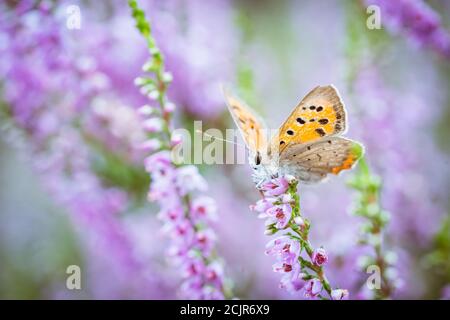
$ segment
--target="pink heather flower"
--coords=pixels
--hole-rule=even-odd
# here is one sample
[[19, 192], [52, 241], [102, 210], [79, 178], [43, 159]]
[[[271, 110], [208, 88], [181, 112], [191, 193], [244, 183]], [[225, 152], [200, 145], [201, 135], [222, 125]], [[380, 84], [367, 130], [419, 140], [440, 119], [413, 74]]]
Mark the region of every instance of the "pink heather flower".
[[325, 250], [321, 247], [314, 250], [312, 258], [313, 263], [318, 266], [321, 266], [327, 263], [328, 259], [328, 257]]
[[200, 249], [203, 252], [207, 254], [210, 253], [214, 245], [215, 239], [216, 241], [216, 236], [214, 232], [210, 229], [205, 229], [207, 230], [201, 230], [196, 232], [195, 237], [195, 242], [196, 248]]
[[331, 295], [332, 299], [335, 300], [348, 300], [349, 296], [349, 294], [348, 290], [342, 289], [334, 289], [336, 290], [332, 290]]
[[180, 219], [184, 218], [184, 212], [182, 207], [177, 206], [173, 206], [169, 208], [164, 208], [159, 212], [157, 216], [160, 220], [165, 221], [169, 221], [174, 222]]
[[192, 165], [188, 165], [177, 169], [176, 181], [175, 182], [178, 189], [181, 195], [183, 196], [191, 192], [196, 190], [201, 191], [206, 191], [207, 187], [207, 184], [203, 177], [199, 173], [197, 167]]
[[186, 260], [183, 266], [183, 271], [184, 269], [183, 276], [184, 278], [188, 278], [203, 274], [204, 272], [205, 266], [201, 258], [196, 258], [192, 259], [193, 258]]
[[181, 295], [185, 297], [189, 297], [189, 299], [198, 300], [202, 299], [202, 295], [203, 281], [202, 281], [200, 276], [193, 276], [186, 278], [186, 279], [182, 284], [180, 289], [181, 293]]
[[162, 119], [158, 118], [152, 118], [145, 120], [143, 123], [143, 128], [147, 131], [152, 133], [161, 132], [164, 126], [164, 123]]
[[292, 240], [289, 236], [284, 236], [271, 240], [266, 246], [265, 254], [274, 256], [280, 261], [285, 262], [291, 265], [297, 263], [297, 259], [300, 253], [300, 244], [296, 241]]
[[300, 266], [297, 264], [291, 274], [285, 274], [281, 279], [280, 284], [280, 288], [285, 289], [292, 294], [301, 290], [305, 286], [306, 282], [306, 280], [304, 280], [305, 275], [304, 273], [300, 273]]
[[167, 170], [172, 168], [171, 157], [170, 152], [166, 150], [165, 150], [154, 154], [148, 157], [144, 160], [145, 170], [150, 173], [153, 174], [157, 173], [158, 174], [164, 175]]
[[278, 177], [280, 178], [275, 178], [269, 181], [264, 183], [262, 186], [262, 190], [266, 196], [278, 196], [286, 192], [289, 186], [289, 184], [287, 180], [283, 177]]
[[169, 247], [168, 252], [168, 256], [175, 262], [173, 263], [179, 264], [185, 261], [188, 253], [189, 248], [188, 248], [185, 246], [180, 246], [177, 244], [173, 244]]
[[319, 279], [315, 278], [313, 278], [307, 282], [304, 288], [305, 292], [305, 297], [310, 298], [315, 298], [322, 290], [322, 284]]
[[195, 197], [192, 201], [191, 208], [191, 214], [194, 219], [202, 219], [206, 218], [210, 220], [216, 220], [217, 216], [217, 207], [216, 203], [212, 198], [205, 196], [200, 196], [196, 198]]
[[288, 273], [293, 271], [294, 267], [294, 265], [284, 262], [278, 262], [274, 264], [273, 265], [273, 271], [275, 272]]
[[209, 283], [213, 284], [218, 287], [221, 287], [223, 283], [223, 278], [224, 274], [223, 265], [216, 261], [214, 262], [213, 262], [207, 266], [206, 265], [205, 275], [206, 279]]
[[184, 219], [172, 224], [170, 224], [166, 226], [172, 239], [175, 241], [183, 242], [187, 244], [188, 242], [192, 241], [193, 237], [195, 233], [194, 229], [192, 225], [188, 220]]
[[265, 213], [268, 209], [273, 207], [273, 203], [277, 200], [274, 198], [263, 198], [265, 199], [258, 200], [255, 205], [251, 205], [250, 208], [252, 211], [256, 211], [261, 213]]
[[290, 220], [292, 213], [292, 208], [291, 206], [287, 204], [282, 204], [284, 205], [278, 205], [268, 209], [266, 212], [266, 214], [274, 224], [275, 222], [278, 229], [282, 229], [286, 228]]

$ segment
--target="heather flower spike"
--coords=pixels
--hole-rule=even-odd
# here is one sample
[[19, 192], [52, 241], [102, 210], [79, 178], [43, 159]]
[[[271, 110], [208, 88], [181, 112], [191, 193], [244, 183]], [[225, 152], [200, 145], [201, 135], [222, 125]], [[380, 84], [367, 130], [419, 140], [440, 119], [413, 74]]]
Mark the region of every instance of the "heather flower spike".
[[388, 261], [396, 259], [388, 259], [389, 257], [382, 249], [383, 233], [390, 219], [390, 214], [382, 209], [379, 199], [382, 187], [380, 178], [372, 174], [365, 159], [361, 159], [359, 169], [352, 179], [348, 182], [349, 186], [358, 192], [359, 194], [355, 201], [353, 208], [353, 214], [362, 218], [365, 220], [364, 229], [358, 242], [360, 245], [371, 247], [373, 254], [372, 256], [363, 256], [359, 258], [363, 262], [361, 266], [365, 274], [368, 265], [378, 265], [380, 272], [381, 286], [380, 290], [373, 290], [373, 298], [378, 299], [386, 299], [390, 298], [395, 289], [397, 283], [400, 283], [400, 279], [396, 275], [390, 278], [387, 271], [394, 269], [393, 261]]
[[146, 20], [144, 13], [138, 6], [135, 0], [129, 1], [137, 28], [147, 41], [151, 59], [144, 65], [143, 70], [149, 73], [149, 77], [139, 77], [135, 83], [149, 99], [153, 99], [152, 105], [157, 107], [143, 106], [136, 111], [142, 117], [142, 126], [149, 136], [147, 141], [140, 145], [141, 149], [151, 152], [156, 151], [148, 156], [145, 160], [145, 168], [151, 177], [148, 200], [159, 204], [160, 208], [159, 218], [163, 224], [162, 230], [172, 241], [171, 246], [168, 252], [174, 265], [179, 268], [183, 281], [181, 288], [181, 297], [189, 299], [223, 299], [231, 296], [224, 274], [223, 266], [215, 250], [216, 235], [210, 224], [215, 219], [216, 211], [216, 205], [213, 199], [199, 194], [207, 190], [207, 184], [205, 180], [199, 173], [197, 167], [190, 165], [177, 165], [172, 161], [170, 149], [181, 142], [181, 136], [171, 135], [172, 121], [172, 113], [177, 109], [167, 96], [167, 88], [173, 77], [165, 69], [163, 56], [152, 37], [150, 25]]
[[314, 249], [309, 240], [310, 222], [301, 215], [299, 199], [297, 192], [297, 180], [289, 176], [282, 176], [262, 183], [262, 192], [265, 197], [250, 208], [257, 212], [260, 218], [266, 219], [266, 234], [271, 235], [279, 233], [284, 233], [270, 241], [266, 246], [265, 254], [275, 257], [276, 261], [273, 265], [273, 271], [281, 274], [280, 288], [284, 289], [293, 294], [303, 291], [303, 296], [309, 299], [329, 299], [340, 300], [348, 298], [348, 291], [343, 289], [333, 290], [325, 274], [323, 267], [328, 262], [328, 255], [323, 247]]

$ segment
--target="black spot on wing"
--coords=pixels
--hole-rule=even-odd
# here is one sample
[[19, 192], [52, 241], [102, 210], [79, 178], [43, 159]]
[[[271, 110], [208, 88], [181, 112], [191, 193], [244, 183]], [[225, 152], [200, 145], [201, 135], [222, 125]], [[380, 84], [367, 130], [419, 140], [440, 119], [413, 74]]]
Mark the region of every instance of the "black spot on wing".
[[303, 119], [299, 117], [299, 118], [296, 119], [296, 121], [300, 124], [305, 124], [305, 120], [303, 120]]
[[318, 128], [314, 130], [321, 136], [324, 136], [326, 134], [324, 130], [322, 129], [324, 128]]

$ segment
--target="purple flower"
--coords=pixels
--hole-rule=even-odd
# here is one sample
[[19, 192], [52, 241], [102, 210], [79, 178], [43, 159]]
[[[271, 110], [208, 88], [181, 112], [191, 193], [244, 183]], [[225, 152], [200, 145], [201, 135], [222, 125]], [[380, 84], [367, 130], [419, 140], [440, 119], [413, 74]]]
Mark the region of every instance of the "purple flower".
[[143, 128], [147, 131], [153, 133], [162, 131], [164, 124], [164, 122], [159, 118], [152, 118], [145, 120], [143, 123]]
[[450, 300], [450, 284], [446, 285], [441, 291], [441, 296], [440, 298], [444, 300]]
[[[166, 95], [167, 90], [163, 90], [172, 79], [164, 68], [164, 64], [157, 64], [153, 69], [143, 66], [151, 75], [146, 77], [138, 78], [137, 85], [141, 87], [141, 92], [145, 94], [151, 99], [157, 97], [162, 114], [152, 112], [152, 108], [142, 107], [138, 111], [142, 118], [142, 127], [154, 135], [160, 131], [161, 145], [166, 149], [146, 158], [144, 163], [147, 171], [151, 176], [151, 182], [149, 190], [149, 200], [157, 201], [161, 209], [159, 216], [163, 221], [163, 231], [169, 234], [172, 242], [169, 252], [175, 263], [183, 269], [183, 281], [181, 285], [180, 292], [184, 298], [195, 299], [224, 299], [223, 273], [216, 259], [215, 245], [216, 235], [209, 225], [210, 220], [215, 216], [216, 206], [211, 198], [195, 194], [208, 188], [204, 178], [198, 173], [198, 168], [192, 165], [178, 165], [171, 157], [170, 149], [182, 140], [170, 134], [172, 114], [176, 108]], [[137, 24], [146, 24], [144, 20], [139, 20], [138, 16], [142, 16], [142, 11], [137, 8], [137, 4], [134, 0], [130, 5]], [[145, 33], [139, 29], [150, 45], [155, 41], [152, 34]], [[159, 59], [155, 52], [160, 51], [149, 45], [151, 59]], [[153, 83], [150, 95], [146, 83]]]
[[180, 206], [167, 206], [169, 207], [164, 207], [158, 214], [158, 218], [163, 221], [167, 221], [171, 223], [175, 223], [175, 222], [184, 218], [184, 211], [182, 207]]
[[26, 1], [18, 3], [7, 3], [3, 1], [0, 5], [4, 18], [0, 19], [0, 75], [2, 99], [1, 104], [8, 108], [8, 120], [17, 132], [23, 132], [25, 145], [33, 168], [38, 174], [46, 191], [70, 216], [70, 220], [86, 248], [82, 250], [88, 256], [86, 270], [105, 270], [89, 277], [93, 283], [88, 284], [93, 298], [148, 297], [156, 281], [144, 274], [152, 274], [151, 266], [146, 263], [145, 268], [139, 257], [134, 255], [133, 235], [129, 234], [121, 215], [129, 204], [129, 197], [124, 191], [109, 187], [93, 169], [92, 160], [95, 155], [85, 137], [91, 134], [89, 124], [104, 120], [111, 140], [118, 139], [126, 145], [126, 150], [143, 133], [140, 126], [128, 126], [139, 117], [134, 117], [134, 110], [122, 105], [112, 114], [103, 113], [104, 108], [95, 104], [99, 97], [104, 97], [109, 84], [107, 76], [97, 69], [86, 49], [84, 41], [74, 40], [61, 27], [61, 17], [58, 13], [59, 3]]
[[264, 192], [265, 196], [278, 196], [284, 194], [287, 190], [289, 186], [289, 183], [286, 178], [282, 177], [278, 177], [280, 178], [275, 178], [264, 183], [262, 186], [261, 190]]
[[206, 191], [207, 187], [207, 184], [203, 177], [198, 173], [198, 168], [192, 165], [189, 165], [178, 168], [177, 171], [175, 183], [179, 191], [180, 195], [184, 196], [190, 192], [198, 190], [199, 191]]
[[210, 229], [204, 229], [206, 230], [201, 230], [196, 232], [195, 239], [195, 243], [196, 247], [204, 253], [209, 255], [211, 252], [213, 248], [215, 243], [216, 237], [215, 233]]
[[269, 221], [276, 224], [276, 228], [281, 229], [282, 229], [286, 228], [291, 218], [292, 214], [292, 207], [288, 204], [283, 204], [281, 205], [273, 206], [266, 211], [266, 214], [262, 215], [262, 217], [266, 217], [265, 216], [269, 217]]
[[292, 265], [298, 263], [297, 259], [300, 253], [300, 244], [296, 241], [292, 239], [288, 236], [284, 236], [271, 240], [266, 246], [265, 254], [274, 256], [280, 261]]
[[186, 260], [183, 266], [184, 271], [183, 273], [183, 277], [185, 278], [189, 278], [193, 277], [200, 276], [204, 273], [205, 269], [205, 267], [204, 263], [200, 257], [198, 258], [194, 258], [186, 259]]
[[333, 300], [348, 300], [349, 296], [349, 294], [348, 290], [342, 289], [334, 289], [336, 290], [332, 290], [331, 295]]
[[445, 57], [450, 59], [450, 36], [441, 23], [439, 15], [427, 4], [421, 0], [398, 0], [394, 1], [388, 0], [365, 0], [367, 5], [375, 4], [381, 7], [382, 21], [392, 33], [404, 33], [416, 43], [422, 46], [430, 47]]
[[153, 154], [145, 159], [144, 162], [145, 167], [146, 171], [154, 175], [162, 176], [166, 176], [168, 171], [172, 170], [172, 166], [170, 152], [166, 150]]
[[167, 230], [169, 234], [174, 241], [182, 243], [186, 245], [193, 241], [195, 233], [194, 227], [193, 226], [191, 222], [184, 218], [174, 223], [170, 223], [170, 221], [166, 226]]
[[251, 205], [250, 208], [250, 210], [259, 212], [260, 213], [265, 213], [268, 209], [273, 207], [273, 203], [277, 200], [274, 198], [265, 198], [258, 200], [255, 205]]
[[211, 220], [216, 220], [217, 218], [217, 206], [215, 201], [211, 197], [203, 196], [199, 196], [192, 200], [191, 209], [192, 216], [194, 219], [198, 219], [200, 220], [204, 219]]
[[281, 279], [280, 284], [280, 288], [285, 289], [292, 294], [299, 291], [304, 288], [305, 285], [307, 281], [303, 278], [307, 275], [305, 274], [300, 272], [301, 268], [297, 265], [290, 274], [285, 274]]
[[316, 249], [315, 249], [312, 256], [312, 260], [315, 265], [320, 266], [321, 266], [327, 263], [328, 259], [328, 257], [326, 251], [321, 247]]
[[216, 261], [215, 261], [206, 266], [205, 275], [205, 276], [208, 282], [219, 288], [223, 285], [224, 272], [222, 264]]
[[321, 293], [323, 286], [322, 288], [322, 284], [320, 280], [316, 278], [313, 278], [307, 282], [304, 288], [304, 291], [305, 297], [309, 298], [313, 298], [317, 297], [317, 295]]

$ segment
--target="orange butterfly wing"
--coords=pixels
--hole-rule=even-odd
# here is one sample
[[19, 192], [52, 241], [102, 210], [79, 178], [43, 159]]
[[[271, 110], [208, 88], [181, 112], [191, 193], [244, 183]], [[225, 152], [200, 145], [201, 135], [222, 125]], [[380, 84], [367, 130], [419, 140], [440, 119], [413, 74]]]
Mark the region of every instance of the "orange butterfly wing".
[[270, 153], [277, 149], [280, 155], [290, 144], [309, 143], [316, 141], [324, 137], [332, 135], [336, 135], [344, 132], [346, 128], [346, 116], [344, 107], [337, 91], [332, 85], [327, 86], [319, 86], [310, 91], [297, 106], [273, 138], [270, 145]]
[[231, 93], [228, 89], [223, 89], [228, 108], [236, 124], [240, 130], [244, 140], [247, 146], [251, 151], [256, 152], [262, 150], [267, 146], [267, 141], [265, 135], [265, 127], [259, 118], [244, 102], [233, 95]]

